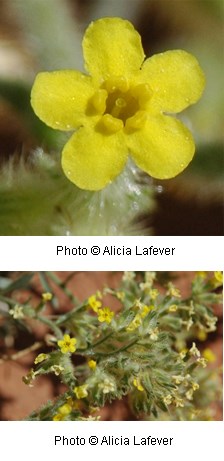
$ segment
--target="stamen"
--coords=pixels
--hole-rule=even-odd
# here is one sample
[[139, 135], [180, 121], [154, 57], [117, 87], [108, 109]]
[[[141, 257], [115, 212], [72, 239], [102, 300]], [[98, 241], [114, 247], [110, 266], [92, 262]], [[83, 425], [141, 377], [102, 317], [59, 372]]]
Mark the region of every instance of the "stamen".
[[148, 101], [152, 96], [153, 93], [149, 85], [142, 83], [144, 84], [140, 84], [132, 88], [131, 91], [132, 95], [137, 98], [140, 104], [141, 105]]
[[97, 112], [97, 113], [102, 114], [105, 112], [106, 106], [106, 100], [108, 95], [106, 90], [102, 89], [98, 89], [94, 94], [91, 99], [91, 103], [94, 108]]
[[135, 115], [127, 119], [125, 126], [125, 129], [128, 131], [133, 131], [138, 130], [142, 128], [146, 122], [147, 118], [147, 113], [144, 111], [138, 111]]
[[120, 130], [124, 127], [123, 121], [117, 118], [115, 118], [111, 115], [110, 114], [106, 114], [101, 118], [101, 122], [108, 133], [114, 133]]

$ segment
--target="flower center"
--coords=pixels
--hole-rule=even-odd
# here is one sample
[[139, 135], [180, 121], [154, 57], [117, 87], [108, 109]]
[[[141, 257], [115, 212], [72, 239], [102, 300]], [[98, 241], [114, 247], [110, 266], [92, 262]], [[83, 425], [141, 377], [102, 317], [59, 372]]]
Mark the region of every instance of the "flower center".
[[91, 99], [91, 105], [99, 115], [102, 115], [99, 124], [100, 128], [105, 130], [108, 133], [114, 133], [124, 128], [128, 130], [134, 131], [141, 128], [145, 122], [147, 117], [145, 109], [147, 103], [152, 96], [152, 92], [148, 84], [139, 84], [135, 86], [129, 86], [128, 80], [123, 77], [113, 77], [105, 81], [104, 81], [101, 88], [97, 90]]

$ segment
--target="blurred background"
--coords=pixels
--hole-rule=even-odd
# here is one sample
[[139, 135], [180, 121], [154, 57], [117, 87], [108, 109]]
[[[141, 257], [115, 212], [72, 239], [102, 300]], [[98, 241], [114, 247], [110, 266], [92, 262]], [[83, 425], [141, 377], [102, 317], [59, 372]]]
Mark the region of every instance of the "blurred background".
[[0, 167], [3, 168], [6, 161], [13, 156], [29, 157], [30, 151], [39, 145], [51, 153], [59, 149], [61, 141], [61, 134], [48, 128], [37, 119], [30, 106], [30, 91], [36, 73], [42, 70], [53, 70], [67, 68], [83, 69], [81, 42], [84, 31], [90, 21], [105, 16], [119, 16], [130, 20], [141, 35], [144, 49], [147, 56], [171, 49], [183, 49], [194, 54], [197, 58], [206, 75], [206, 90], [198, 104], [184, 111], [180, 117], [193, 133], [196, 143], [196, 154], [190, 166], [175, 179], [154, 183], [157, 202], [156, 211], [149, 216], [145, 215], [141, 217], [142, 225], [146, 228], [153, 227], [155, 235], [223, 235], [223, 174], [224, 170], [223, 153], [223, 99], [224, 95], [223, 76], [224, 65], [223, 52], [223, 32], [224, 0], [0, 0]]

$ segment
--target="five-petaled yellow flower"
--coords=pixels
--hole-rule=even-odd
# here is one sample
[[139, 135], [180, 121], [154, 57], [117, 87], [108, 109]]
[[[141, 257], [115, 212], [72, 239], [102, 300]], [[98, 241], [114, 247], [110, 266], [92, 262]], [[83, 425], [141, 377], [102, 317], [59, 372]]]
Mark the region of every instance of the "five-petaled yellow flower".
[[76, 348], [75, 346], [77, 342], [78, 341], [74, 338], [69, 338], [71, 337], [67, 334], [65, 334], [63, 338], [63, 340], [59, 340], [57, 343], [60, 348], [62, 353], [64, 354], [68, 353], [72, 353], [75, 352]]
[[81, 399], [87, 397], [88, 393], [87, 389], [88, 387], [88, 385], [84, 384], [85, 385], [78, 386], [74, 388], [74, 392], [77, 398], [77, 399]]
[[204, 75], [195, 57], [182, 50], [167, 51], [145, 59], [140, 36], [129, 21], [115, 18], [102, 18], [90, 24], [85, 33], [83, 41], [83, 49], [85, 65], [88, 75], [75, 70], [67, 70], [39, 73], [34, 83], [31, 96], [31, 103], [35, 112], [39, 118], [52, 128], [67, 131], [77, 130], [71, 137], [62, 151], [62, 167], [66, 176], [80, 188], [88, 190], [100, 190], [112, 181], [123, 169], [129, 153], [138, 167], [153, 177], [163, 179], [174, 177], [186, 168], [194, 155], [195, 147], [191, 132], [178, 120], [172, 116], [198, 101], [203, 91], [205, 83]]
[[109, 324], [112, 320], [114, 316], [114, 312], [112, 312], [108, 307], [104, 307], [106, 308], [98, 309], [97, 315], [98, 313], [98, 319], [100, 323], [105, 322]]
[[96, 295], [93, 295], [88, 298], [88, 305], [92, 308], [94, 312], [98, 312], [99, 308], [103, 305], [102, 304], [99, 300], [98, 301]]

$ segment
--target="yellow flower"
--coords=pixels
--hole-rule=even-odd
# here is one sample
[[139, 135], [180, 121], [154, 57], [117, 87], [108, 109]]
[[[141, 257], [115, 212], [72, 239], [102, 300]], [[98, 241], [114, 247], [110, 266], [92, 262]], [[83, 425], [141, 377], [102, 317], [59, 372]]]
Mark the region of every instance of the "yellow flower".
[[52, 128], [67, 131], [77, 130], [71, 137], [62, 151], [62, 167], [67, 178], [82, 189], [93, 190], [100, 190], [113, 180], [124, 168], [129, 153], [139, 168], [155, 178], [164, 179], [174, 177], [186, 168], [194, 155], [195, 147], [191, 133], [179, 120], [169, 115], [180, 112], [190, 105], [198, 101], [204, 89], [205, 81], [204, 75], [196, 59], [190, 54], [182, 50], [167, 51], [145, 59], [140, 36], [129, 21], [114, 17], [100, 19], [91, 23], [85, 33], [83, 40], [83, 52], [87, 74], [74, 70], [66, 70], [38, 73], [31, 92], [31, 104], [38, 117]]
[[141, 318], [145, 318], [148, 314], [154, 307], [155, 306], [151, 306], [143, 305], [141, 309], [141, 310], [140, 314]]
[[41, 362], [45, 360], [50, 356], [47, 354], [42, 353], [40, 354], [35, 358], [34, 363], [35, 364], [41, 363]]
[[200, 328], [197, 334], [197, 338], [201, 341], [205, 341], [206, 340], [208, 335], [207, 334], [205, 330], [201, 329]]
[[95, 360], [90, 360], [87, 362], [90, 369], [94, 370], [95, 369], [97, 364]]
[[133, 384], [140, 392], [144, 391], [144, 387], [143, 387], [139, 378], [138, 377], [134, 378], [133, 383]]
[[189, 349], [185, 348], [181, 350], [179, 354], [180, 358], [183, 359], [186, 357], [188, 350]]
[[152, 300], [154, 300], [158, 297], [159, 293], [157, 289], [152, 289], [149, 291], [149, 295]]
[[105, 322], [109, 324], [112, 320], [114, 316], [114, 312], [113, 312], [107, 307], [106, 307], [102, 309], [98, 309], [98, 318], [99, 322]]
[[223, 272], [219, 271], [216, 271], [215, 270], [214, 275], [210, 280], [211, 285], [215, 288], [217, 288], [223, 285]]
[[125, 292], [121, 291], [120, 292], [116, 292], [116, 295], [117, 299], [121, 300], [119, 301], [124, 301], [125, 297]]
[[197, 276], [203, 279], [205, 279], [207, 276], [207, 272], [205, 271], [197, 271], [196, 274]]
[[198, 383], [194, 382], [191, 383], [192, 387], [193, 391], [194, 391], [198, 390], [200, 386], [199, 385]]
[[65, 404], [58, 408], [58, 413], [64, 416], [66, 416], [71, 413], [72, 409], [72, 407], [69, 403], [65, 403]]
[[52, 300], [53, 296], [52, 293], [48, 292], [44, 293], [43, 292], [42, 297], [43, 301], [46, 302]]
[[219, 271], [215, 271], [214, 274], [215, 277], [218, 282], [223, 283], [223, 272]]
[[140, 314], [136, 314], [136, 316], [134, 318], [126, 328], [126, 331], [133, 331], [138, 328], [141, 324], [142, 323], [142, 319]]
[[69, 338], [71, 337], [67, 334], [65, 334], [63, 338], [63, 340], [59, 340], [57, 343], [60, 348], [62, 353], [64, 354], [68, 353], [72, 353], [75, 352], [76, 348], [75, 345], [77, 341], [75, 338]]
[[204, 350], [202, 354], [205, 359], [209, 362], [212, 363], [216, 361], [216, 356], [213, 351], [209, 348], [208, 348], [204, 349]]
[[88, 393], [87, 389], [88, 385], [84, 385], [86, 384], [79, 386], [78, 386], [74, 388], [74, 392], [77, 398], [77, 399], [81, 399], [87, 397]]
[[103, 304], [99, 301], [97, 299], [96, 295], [93, 295], [88, 298], [88, 304], [93, 310], [93, 311], [97, 313], [99, 309], [102, 305]]
[[58, 413], [53, 417], [53, 421], [62, 421], [64, 418], [62, 414]]

